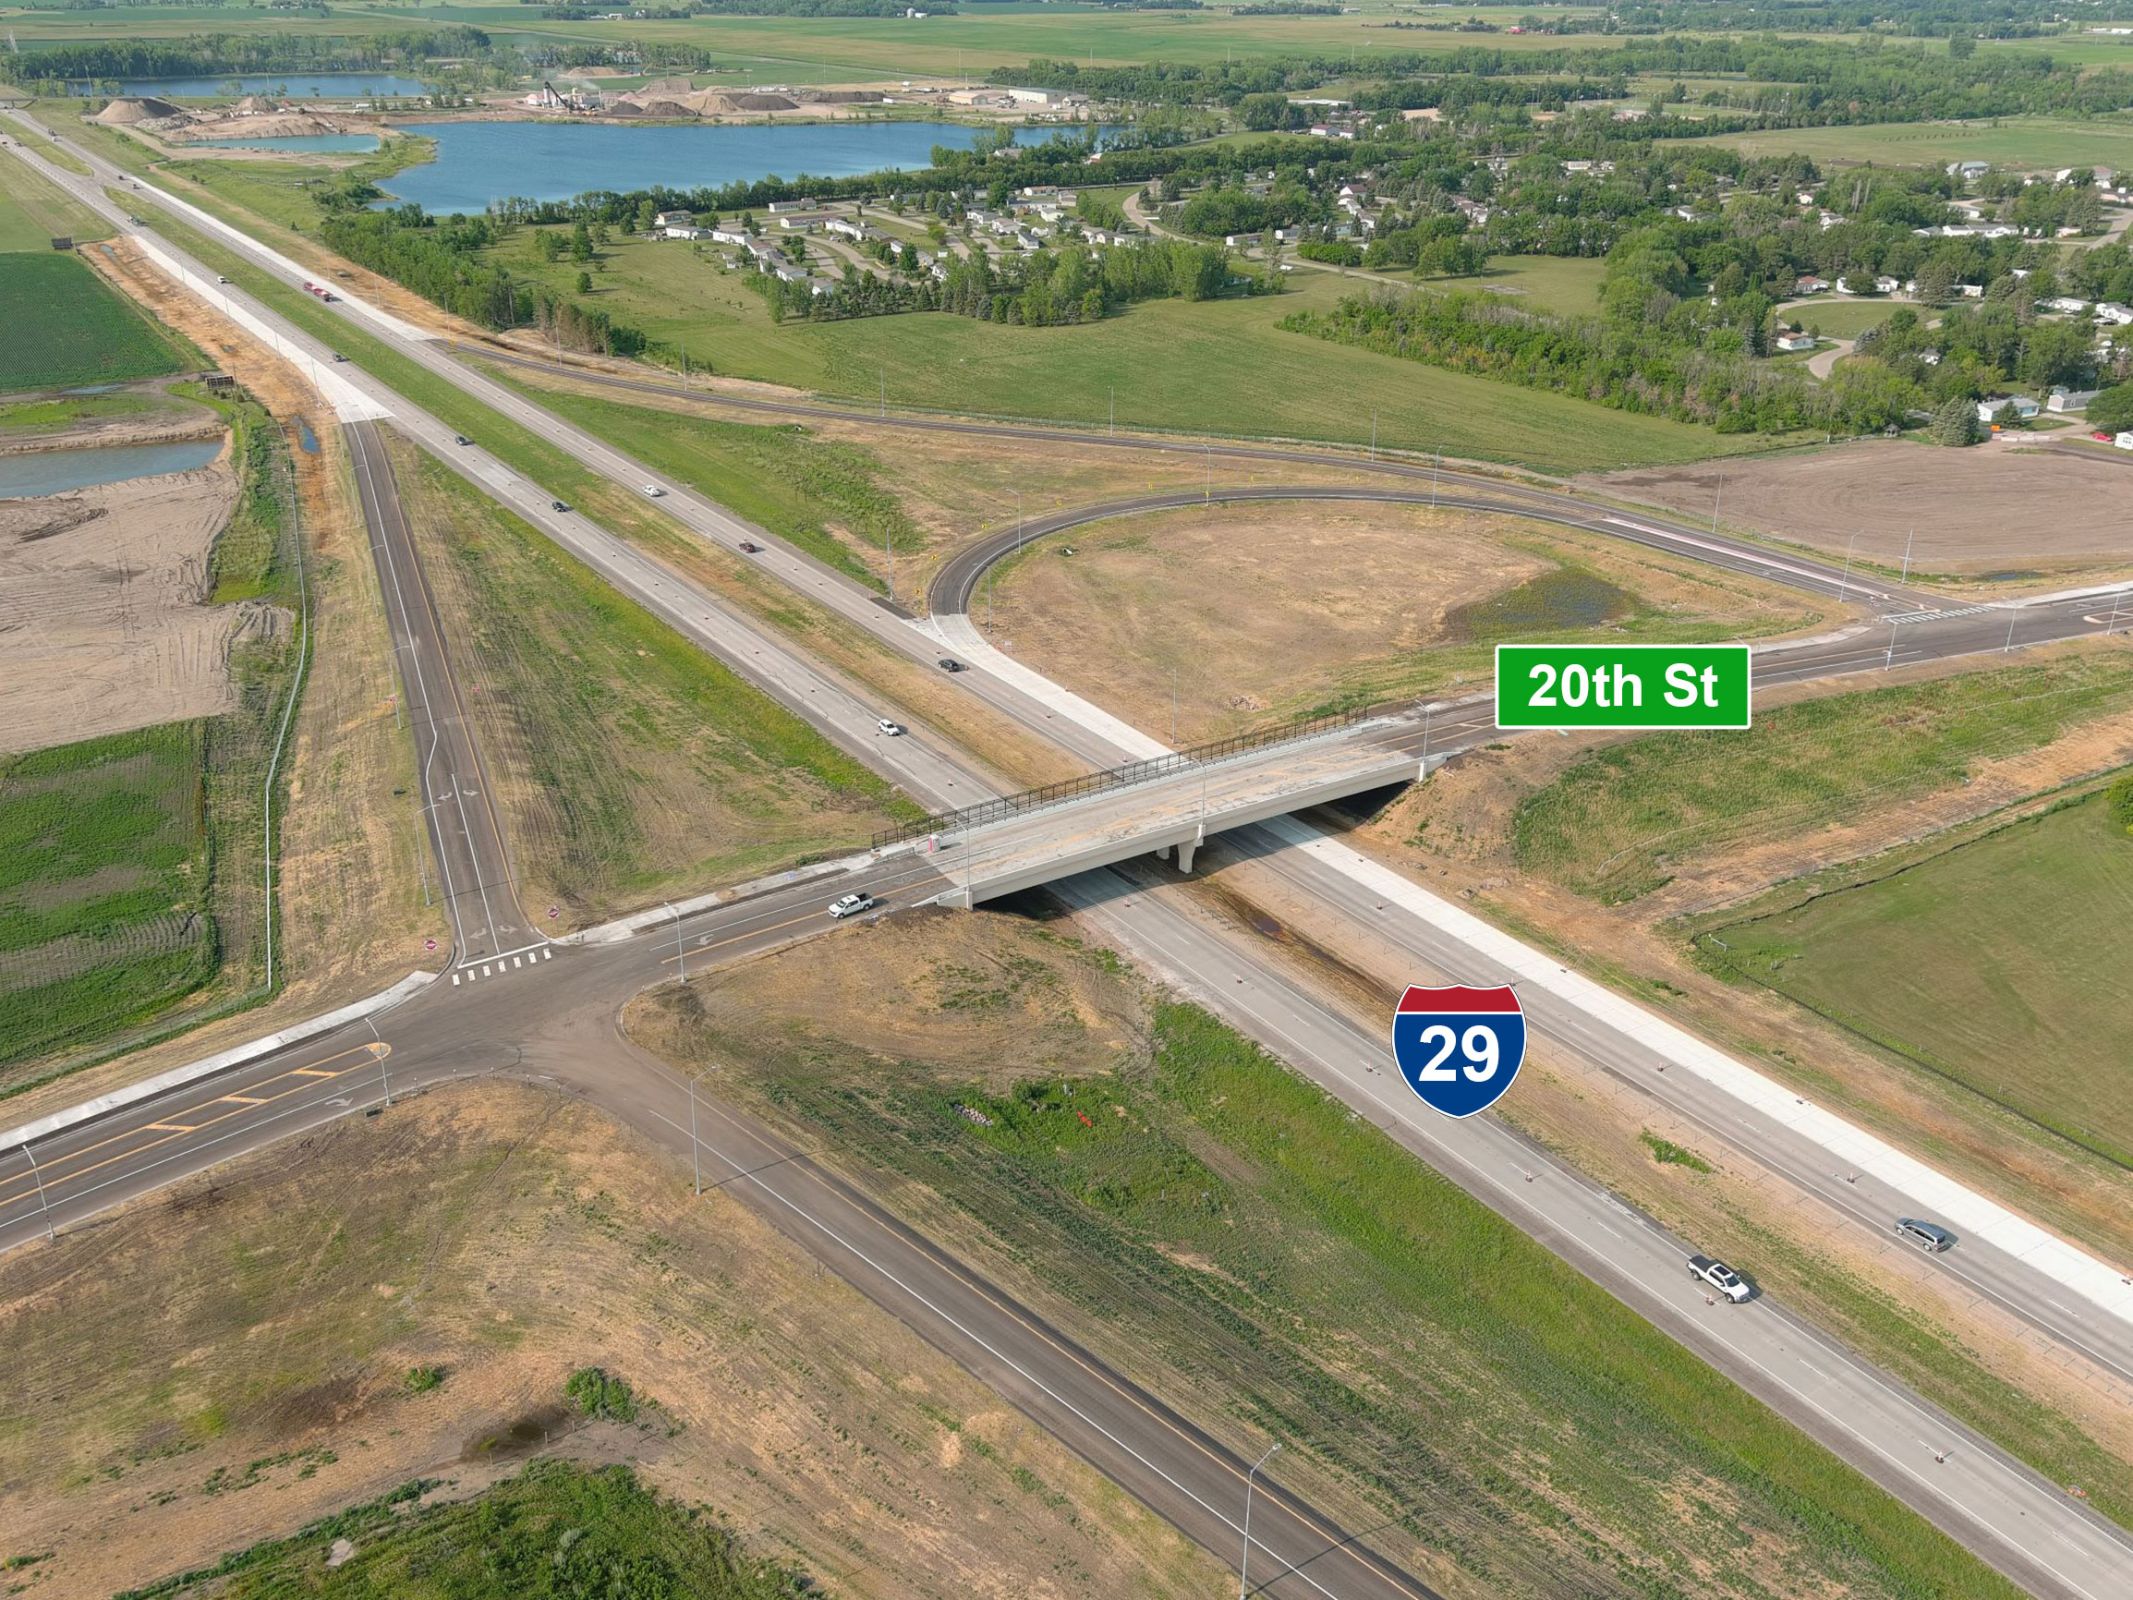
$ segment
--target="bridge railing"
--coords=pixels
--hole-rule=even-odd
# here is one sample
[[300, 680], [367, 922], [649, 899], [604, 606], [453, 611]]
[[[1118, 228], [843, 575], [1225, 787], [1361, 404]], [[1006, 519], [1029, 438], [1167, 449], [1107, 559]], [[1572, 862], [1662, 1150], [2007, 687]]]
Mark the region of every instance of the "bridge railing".
[[871, 844], [877, 849], [933, 834], [960, 832], [1070, 803], [1100, 793], [1141, 784], [1276, 745], [1306, 740], [1357, 725], [1373, 716], [1379, 708], [1366, 706], [1301, 718], [1225, 738], [925, 817], [875, 833]]

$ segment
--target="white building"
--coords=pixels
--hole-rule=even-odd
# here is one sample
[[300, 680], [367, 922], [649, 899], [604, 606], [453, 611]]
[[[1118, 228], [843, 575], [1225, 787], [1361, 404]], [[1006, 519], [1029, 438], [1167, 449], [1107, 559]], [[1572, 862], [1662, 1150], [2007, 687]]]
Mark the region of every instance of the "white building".
[[2047, 398], [2046, 409], [2052, 413], [2059, 414], [2083, 411], [2100, 391], [2095, 389], [2079, 390], [2070, 390], [2063, 388], [2054, 388]]
[[1989, 424], [1995, 421], [2001, 411], [2011, 406], [2019, 419], [2028, 420], [2038, 415], [2041, 409], [2035, 401], [2025, 396], [1999, 396], [1987, 398], [1976, 403], [1979, 422]]
[[1784, 353], [1789, 353], [1815, 349], [1818, 342], [1814, 335], [1803, 333], [1780, 333], [1775, 342], [1777, 350]]

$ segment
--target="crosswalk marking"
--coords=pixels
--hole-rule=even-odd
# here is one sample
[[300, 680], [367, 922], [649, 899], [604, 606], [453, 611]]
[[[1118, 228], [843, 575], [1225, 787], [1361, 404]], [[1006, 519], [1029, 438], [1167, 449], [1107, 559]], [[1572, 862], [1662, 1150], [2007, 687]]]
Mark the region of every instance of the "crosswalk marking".
[[1978, 604], [1965, 607], [1942, 610], [1922, 610], [1884, 615], [1880, 620], [1895, 624], [1913, 624], [1981, 614], [2001, 608], [1993, 604]]

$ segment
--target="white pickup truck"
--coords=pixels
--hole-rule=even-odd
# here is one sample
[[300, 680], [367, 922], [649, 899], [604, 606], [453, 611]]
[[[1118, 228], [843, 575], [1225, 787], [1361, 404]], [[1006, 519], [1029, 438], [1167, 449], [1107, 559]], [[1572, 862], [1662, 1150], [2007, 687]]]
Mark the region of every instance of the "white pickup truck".
[[1706, 1285], [1734, 1303], [1746, 1302], [1752, 1295], [1751, 1286], [1725, 1262], [1699, 1255], [1689, 1257], [1688, 1267], [1692, 1278]]

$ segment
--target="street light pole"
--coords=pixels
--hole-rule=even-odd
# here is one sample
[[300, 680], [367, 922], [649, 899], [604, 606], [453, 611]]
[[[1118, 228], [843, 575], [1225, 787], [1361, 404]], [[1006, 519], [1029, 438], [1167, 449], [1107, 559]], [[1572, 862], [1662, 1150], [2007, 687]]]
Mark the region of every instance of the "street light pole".
[[1901, 581], [1907, 584], [1908, 580], [1908, 571], [1912, 550], [1912, 545], [1915, 538], [1915, 525], [1908, 534], [1902, 565], [1902, 577]]
[[1848, 544], [1846, 559], [1842, 578], [1840, 582], [1840, 603], [1848, 599], [1849, 572], [1852, 566], [1857, 536], [1856, 530]]
[[1269, 1447], [1247, 1472], [1243, 1527], [1243, 1545], [1240, 1563], [1239, 1600], [1247, 1600], [1249, 1560], [1251, 1541], [1249, 1529], [1254, 1481], [1259, 1471], [1272, 1456], [1283, 1447], [1277, 1441]]
[[674, 918], [676, 934], [677, 961], [679, 969], [678, 975], [681, 982], [686, 983], [686, 961], [681, 929], [681, 915], [676, 907], [670, 902], [662, 902]]
[[29, 1162], [36, 1185], [40, 1203], [40, 1208], [46, 1225], [48, 1241], [56, 1241], [56, 1234], [38, 1165], [29, 1145], [26, 1141], [21, 1148]]
[[692, 1164], [694, 1175], [694, 1192], [699, 1199], [702, 1192], [700, 1145], [698, 1141], [696, 1097], [694, 1093], [694, 1074], [692, 1070], [687, 1078], [690, 1106], [690, 1126], [692, 1149]]

